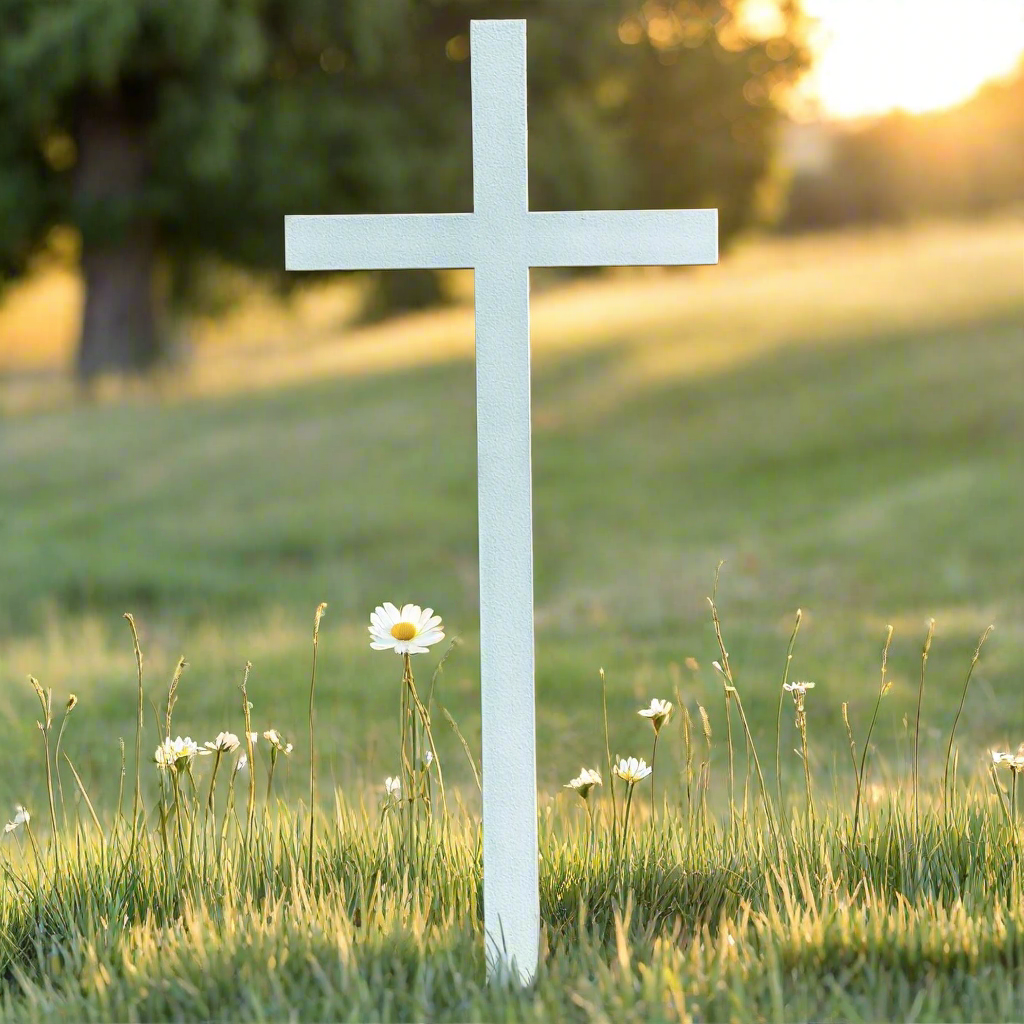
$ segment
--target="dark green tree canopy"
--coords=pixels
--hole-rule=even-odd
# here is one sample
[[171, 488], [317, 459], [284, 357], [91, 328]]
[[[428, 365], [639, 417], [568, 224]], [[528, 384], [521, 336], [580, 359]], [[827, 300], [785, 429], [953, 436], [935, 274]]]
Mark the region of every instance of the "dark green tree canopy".
[[54, 227], [75, 228], [86, 292], [79, 360], [81, 375], [149, 366], [158, 356], [164, 309], [203, 301], [221, 263], [244, 267], [284, 284], [282, 216], [291, 212], [373, 212], [466, 209], [472, 204], [468, 24], [472, 17], [526, 17], [530, 34], [531, 194], [535, 208], [719, 205], [724, 239], [751, 219], [756, 188], [770, 168], [775, 95], [802, 67], [798, 14], [783, 3], [776, 31], [752, 40], [738, 31], [741, 0], [704, 3], [622, 2], [614, 0], [0, 0], [0, 283], [24, 275], [53, 248]]

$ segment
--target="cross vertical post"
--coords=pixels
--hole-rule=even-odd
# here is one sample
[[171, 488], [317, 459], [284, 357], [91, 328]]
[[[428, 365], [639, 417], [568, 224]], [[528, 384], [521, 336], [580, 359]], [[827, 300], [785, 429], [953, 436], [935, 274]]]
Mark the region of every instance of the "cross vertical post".
[[513, 968], [523, 981], [533, 977], [539, 945], [538, 853], [535, 736], [529, 292], [529, 259], [525, 250], [528, 207], [525, 22], [491, 21], [471, 23], [474, 212], [480, 243], [475, 267], [476, 351], [483, 816], [483, 899], [488, 965], [493, 977]]
[[717, 210], [564, 211], [529, 212], [527, 180], [526, 27], [525, 21], [471, 21], [474, 212], [449, 214], [288, 216], [285, 223], [286, 267], [290, 270], [335, 270], [472, 268], [475, 272], [483, 795], [484, 917], [488, 971], [491, 978], [532, 980], [540, 951], [535, 730], [529, 314], [529, 267], [716, 264], [717, 260]]

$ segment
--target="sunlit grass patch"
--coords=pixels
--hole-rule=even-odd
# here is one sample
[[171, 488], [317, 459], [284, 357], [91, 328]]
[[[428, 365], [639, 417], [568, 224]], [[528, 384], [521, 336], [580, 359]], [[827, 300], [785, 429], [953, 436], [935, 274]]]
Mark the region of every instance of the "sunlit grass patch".
[[[333, 808], [318, 802], [311, 772], [307, 801], [284, 803], [274, 794], [274, 768], [295, 746], [274, 728], [254, 729], [247, 663], [232, 719], [245, 727], [202, 742], [171, 734], [184, 662], [152, 699], [134, 620], [127, 617], [139, 675], [135, 757], [124, 756], [118, 800], [97, 810], [70, 757], [62, 755], [76, 789], [61, 787], [59, 747], [80, 703], [73, 695], [63, 704], [34, 680], [49, 813], [16, 807], [0, 853], [0, 1020], [596, 1020], [1019, 1019], [1024, 1006], [1024, 838], [1016, 807], [1024, 752], [983, 751], [987, 772], [961, 773], [954, 717], [944, 772], [879, 783], [870, 741], [874, 715], [862, 738], [849, 734], [856, 787], [848, 796], [835, 776], [799, 788], [766, 784], [714, 598], [711, 613], [721, 659], [714, 664], [726, 710], [728, 759], [711, 766], [715, 736], [704, 705], [655, 697], [638, 710], [653, 735], [651, 765], [637, 755], [620, 718], [608, 719], [605, 686], [600, 688], [605, 731], [590, 738], [591, 763], [607, 763], [607, 777], [587, 768], [542, 805], [540, 824], [542, 947], [537, 979], [527, 988], [485, 983], [480, 826], [456, 792], [447, 800], [434, 728], [451, 728], [472, 765], [476, 758], [452, 717], [437, 704], [437, 671], [453, 650], [422, 660], [433, 679], [416, 684], [411, 659], [429, 654], [443, 627], [431, 609], [384, 604], [372, 615], [369, 642], [393, 667], [400, 701], [400, 770], [366, 793], [335, 788]], [[782, 674], [779, 697], [791, 696], [803, 763], [816, 742], [810, 685]], [[308, 742], [326, 738], [314, 706], [321, 604], [314, 615]], [[659, 742], [677, 747], [679, 769], [653, 787]], [[141, 744], [147, 702], [163, 738], [152, 755]], [[885, 638], [875, 709], [887, 698], [891, 626]], [[966, 673], [959, 704], [964, 706], [988, 633], [983, 633]], [[921, 699], [931, 638], [929, 628], [922, 650]], [[651, 801], [634, 792], [651, 779]], [[582, 797], [585, 813], [565, 803]]]

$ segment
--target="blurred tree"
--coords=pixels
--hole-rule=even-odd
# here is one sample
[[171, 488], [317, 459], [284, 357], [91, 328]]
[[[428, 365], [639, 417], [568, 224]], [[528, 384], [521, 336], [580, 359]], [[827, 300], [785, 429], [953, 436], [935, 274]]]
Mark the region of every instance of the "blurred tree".
[[618, 97], [619, 129], [632, 166], [629, 204], [656, 207], [714, 206], [719, 209], [720, 238], [723, 247], [749, 223], [772, 213], [778, 204], [770, 189], [779, 187], [773, 164], [781, 103], [808, 61], [801, 11], [796, 3], [672, 3], [648, 0], [620, 21], [617, 37], [626, 45], [618, 93], [613, 79], [607, 89], [610, 103]]
[[[84, 379], [102, 372], [146, 369], [159, 357], [166, 309], [214, 301], [222, 264], [258, 270], [283, 288], [295, 285], [283, 272], [282, 218], [285, 213], [422, 211], [470, 208], [472, 195], [468, 47], [469, 18], [523, 16], [530, 22], [531, 195], [535, 208], [719, 205], [724, 242], [754, 215], [758, 187], [770, 168], [777, 99], [804, 64], [798, 12], [792, 2], [626, 0], [136, 0], [0, 0], [0, 284], [29, 272], [40, 260], [63, 251], [67, 225], [75, 229], [86, 296], [76, 368]], [[435, 301], [441, 294], [435, 276], [422, 274], [387, 276], [370, 303], [370, 313]]]

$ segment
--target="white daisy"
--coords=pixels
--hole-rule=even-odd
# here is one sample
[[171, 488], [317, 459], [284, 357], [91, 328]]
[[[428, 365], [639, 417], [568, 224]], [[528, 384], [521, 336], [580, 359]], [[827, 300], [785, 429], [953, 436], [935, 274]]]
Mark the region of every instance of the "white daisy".
[[276, 729], [268, 729], [263, 734], [264, 738], [269, 742], [276, 751], [287, 755], [291, 753], [294, 746], [290, 743], [286, 743]]
[[1024, 743], [1022, 743], [1015, 753], [995, 751], [991, 751], [992, 760], [994, 764], [1004, 763], [1008, 765], [1011, 771], [1015, 773], [1024, 771]]
[[206, 748], [213, 752], [229, 753], [238, 748], [240, 742], [238, 736], [230, 732], [220, 732], [213, 741], [206, 741], [204, 745]]
[[602, 784], [602, 780], [600, 775], [597, 771], [581, 767], [581, 772], [577, 777], [570, 780], [563, 788], [572, 788], [584, 801], [588, 798], [593, 786]]
[[27, 824], [30, 820], [30, 813], [21, 805], [16, 805], [16, 813], [13, 819], [6, 823], [4, 829], [4, 833], [9, 833], [14, 831], [23, 824]]
[[385, 788], [386, 798], [396, 801], [400, 800], [401, 796], [401, 778], [388, 776], [385, 780], [384, 784]]
[[796, 682], [788, 682], [782, 685], [785, 691], [801, 695], [805, 695], [808, 690], [815, 687], [814, 682], [798, 681]]
[[400, 655], [409, 654], [427, 653], [428, 647], [442, 640], [445, 635], [441, 628], [441, 617], [433, 615], [433, 609], [406, 603], [401, 609], [386, 601], [382, 606], [378, 606], [370, 617], [371, 624], [368, 628], [371, 638], [370, 647], [375, 650], [393, 650]]
[[639, 710], [637, 715], [649, 719], [656, 733], [658, 733], [670, 716], [673, 709], [673, 704], [669, 701], [655, 698], [651, 700], [650, 706]]
[[155, 751], [154, 759], [158, 767], [163, 770], [184, 770], [189, 766], [197, 755], [210, 753], [208, 750], [200, 749], [197, 743], [189, 737], [178, 737], [172, 741], [168, 736]]
[[653, 769], [647, 765], [644, 759], [638, 759], [633, 756], [627, 759], [622, 758], [614, 768], [615, 774], [628, 783], [634, 784], [648, 777]]

